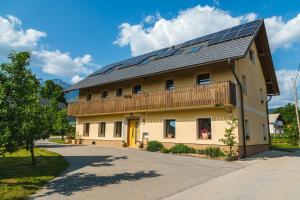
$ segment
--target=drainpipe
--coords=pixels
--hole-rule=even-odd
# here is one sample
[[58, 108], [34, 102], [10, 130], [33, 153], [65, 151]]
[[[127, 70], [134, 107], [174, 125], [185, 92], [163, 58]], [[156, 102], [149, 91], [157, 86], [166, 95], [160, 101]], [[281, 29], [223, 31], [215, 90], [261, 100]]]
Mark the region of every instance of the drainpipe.
[[269, 116], [268, 105], [269, 102], [272, 98], [272, 96], [268, 96], [269, 98], [266, 103], [267, 118], [267, 125], [268, 129], [269, 143], [269, 149], [271, 150], [272, 149], [271, 138], [270, 130], [269, 123], [269, 119], [268, 114]]
[[243, 154], [242, 158], [246, 158], [246, 146], [245, 129], [245, 124], [244, 109], [243, 96], [243, 92], [242, 85], [235, 72], [235, 60], [230, 59], [229, 61], [228, 59], [229, 67], [234, 76], [238, 86], [240, 95], [241, 108], [241, 112], [242, 124], [241, 122], [242, 128], [243, 144], [243, 150], [244, 154]]

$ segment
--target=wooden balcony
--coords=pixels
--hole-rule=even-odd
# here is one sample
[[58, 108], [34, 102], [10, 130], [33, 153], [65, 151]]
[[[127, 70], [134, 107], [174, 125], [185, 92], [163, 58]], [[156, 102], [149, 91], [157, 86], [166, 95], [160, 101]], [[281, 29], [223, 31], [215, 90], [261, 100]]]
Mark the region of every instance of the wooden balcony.
[[198, 85], [174, 89], [175, 90], [167, 90], [143, 93], [141, 94], [127, 95], [123, 97], [118, 97], [96, 100], [75, 102], [68, 105], [68, 115], [73, 116], [96, 115], [102, 114], [117, 113], [152, 111], [158, 111], [166, 109], [185, 109], [197, 107], [206, 107], [220, 105], [235, 105], [236, 99], [235, 84], [229, 81], [210, 84]]

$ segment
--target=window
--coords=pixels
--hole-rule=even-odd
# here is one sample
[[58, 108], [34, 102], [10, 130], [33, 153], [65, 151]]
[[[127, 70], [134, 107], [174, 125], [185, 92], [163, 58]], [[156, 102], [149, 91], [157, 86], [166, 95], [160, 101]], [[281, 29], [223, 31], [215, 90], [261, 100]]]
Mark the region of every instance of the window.
[[207, 84], [211, 82], [210, 78], [210, 74], [208, 72], [207, 74], [203, 74], [197, 75], [197, 77], [196, 84], [200, 85], [205, 84]]
[[103, 98], [103, 99], [108, 97], [108, 91], [102, 91], [101, 94], [101, 98]]
[[264, 102], [264, 98], [263, 91], [260, 87], [260, 99], [262, 105]]
[[253, 51], [249, 50], [249, 58], [255, 65], [255, 56]]
[[84, 123], [83, 136], [89, 136], [90, 124], [91, 123]]
[[242, 78], [242, 86], [243, 92], [246, 96], [247, 94], [247, 79], [245, 75], [243, 75]]
[[116, 95], [117, 97], [121, 97], [123, 95], [123, 91], [122, 88], [118, 88], [116, 91]]
[[245, 124], [245, 134], [246, 140], [249, 140], [250, 138], [249, 122], [246, 118], [245, 122], [244, 126]]
[[122, 135], [122, 122], [120, 121], [116, 122], [115, 121], [114, 128], [114, 136], [117, 137], [121, 137]]
[[167, 90], [171, 90], [175, 89], [174, 82], [174, 80], [170, 79], [171, 80], [167, 80], [166, 83], [166, 88]]
[[142, 89], [141, 85], [137, 85], [133, 87], [132, 92], [134, 94], [138, 94], [142, 93]]
[[168, 138], [175, 138], [176, 126], [176, 120], [172, 119], [170, 120], [166, 120], [165, 123], [166, 123], [165, 128], [165, 137]]
[[262, 128], [263, 138], [266, 142], [267, 135], [267, 132], [265, 124], [262, 124]]
[[211, 119], [209, 118], [200, 118], [202, 119], [198, 119], [198, 129], [197, 134], [198, 139], [210, 139], [212, 138], [211, 129]]
[[191, 53], [198, 52], [202, 47], [203, 46], [195, 46], [197, 47], [192, 47], [190, 51], [188, 52]]
[[100, 122], [99, 125], [98, 133], [98, 137], [105, 137], [106, 126], [106, 122]]
[[93, 95], [89, 94], [86, 96], [86, 101], [90, 101], [91, 100], [91, 96]]

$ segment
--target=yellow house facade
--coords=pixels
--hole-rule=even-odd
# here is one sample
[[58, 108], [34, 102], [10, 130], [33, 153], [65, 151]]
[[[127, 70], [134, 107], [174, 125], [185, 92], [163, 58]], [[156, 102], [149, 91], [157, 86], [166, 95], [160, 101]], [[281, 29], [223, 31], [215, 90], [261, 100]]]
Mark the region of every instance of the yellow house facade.
[[137, 147], [141, 142], [146, 146], [148, 141], [156, 140], [162, 142], [166, 148], [178, 143], [183, 143], [198, 149], [210, 146], [218, 146], [222, 148], [226, 148], [219, 140], [224, 137], [227, 122], [232, 116], [238, 118], [239, 124], [235, 131], [238, 151], [240, 155], [251, 154], [269, 149], [269, 138], [267, 104], [268, 96], [279, 94], [278, 86], [267, 39], [263, 20], [258, 20], [243, 25], [222, 31], [174, 46], [143, 55], [124, 61], [112, 64], [92, 74], [66, 91], [79, 90], [79, 101], [68, 105], [68, 114], [76, 117], [76, 138], [84, 144]]

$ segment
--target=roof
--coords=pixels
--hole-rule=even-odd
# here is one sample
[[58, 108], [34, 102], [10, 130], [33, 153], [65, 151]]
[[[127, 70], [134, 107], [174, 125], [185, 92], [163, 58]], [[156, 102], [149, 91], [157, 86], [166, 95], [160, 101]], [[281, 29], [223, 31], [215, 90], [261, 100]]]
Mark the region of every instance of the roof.
[[[262, 19], [244, 24], [204, 36], [170, 47], [162, 49], [139, 56], [115, 63], [106, 66], [93, 73], [81, 81], [73, 85], [64, 91], [69, 91], [107, 84], [115, 82], [153, 75], [195, 66], [213, 63], [231, 59], [241, 58], [245, 56], [252, 42], [264, 26], [264, 23]], [[270, 69], [264, 71], [266, 82], [271, 82], [271, 87], [267, 86], [268, 94], [278, 94], [279, 92], [277, 81], [268, 44], [268, 42], [262, 46], [268, 51], [262, 56], [266, 57], [270, 56], [268, 65]], [[264, 36], [267, 37], [265, 32], [258, 35]], [[265, 62], [261, 62], [263, 66]], [[268, 78], [274, 76], [276, 78]]]
[[269, 123], [275, 123], [278, 118], [280, 117], [280, 113], [273, 113], [275, 114], [270, 114], [268, 115], [269, 119]]

